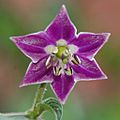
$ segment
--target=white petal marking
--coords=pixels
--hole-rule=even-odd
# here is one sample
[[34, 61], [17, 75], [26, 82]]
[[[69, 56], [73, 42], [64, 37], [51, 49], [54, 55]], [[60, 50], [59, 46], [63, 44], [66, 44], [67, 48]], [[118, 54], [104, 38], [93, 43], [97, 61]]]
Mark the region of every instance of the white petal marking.
[[63, 46], [67, 45], [67, 42], [63, 39], [61, 39], [56, 42], [57, 46]]
[[47, 52], [46, 53], [50, 54], [54, 53], [57, 53], [58, 51], [57, 47], [53, 45], [49, 45], [47, 46], [43, 49]]
[[68, 48], [71, 54], [73, 54], [77, 52], [79, 48], [75, 45], [71, 44], [67, 46], [69, 47]]

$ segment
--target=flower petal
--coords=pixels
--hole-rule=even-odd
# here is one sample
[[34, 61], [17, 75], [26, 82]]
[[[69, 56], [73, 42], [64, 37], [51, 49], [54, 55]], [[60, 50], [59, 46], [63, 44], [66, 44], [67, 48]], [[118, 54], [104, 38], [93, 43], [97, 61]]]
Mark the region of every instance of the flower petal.
[[23, 53], [30, 58], [31, 58], [34, 63], [38, 62], [40, 59], [46, 55], [46, 52], [44, 51], [44, 47], [50, 44], [52, 44], [48, 37], [46, 33], [42, 32], [40, 32], [38, 33], [30, 34], [22, 36], [18, 36], [12, 37], [10, 38]]
[[64, 75], [56, 76], [54, 76], [54, 79], [51, 86], [55, 94], [58, 98], [63, 105], [66, 101], [68, 97], [68, 96], [72, 90], [75, 84], [75, 82], [73, 76], [69, 76], [65, 74]]
[[81, 60], [81, 64], [79, 65], [72, 65], [72, 69], [73, 68], [76, 81], [80, 81], [84, 80], [88, 81], [89, 80], [94, 80], [107, 79], [107, 77], [100, 68], [95, 60], [95, 59], [90, 60], [86, 58], [81, 57], [80, 60]]
[[21, 87], [34, 84], [39, 84], [47, 82], [46, 83], [52, 82], [52, 77], [51, 79], [52, 74], [51, 76], [52, 72], [51, 74], [52, 70], [52, 67], [51, 67], [47, 69], [45, 65], [46, 59], [47, 61], [48, 56], [47, 56], [43, 58], [37, 63], [30, 63], [30, 64], [26, 73], [24, 77], [24, 79], [21, 84], [20, 87]]
[[73, 39], [74, 38], [76, 33], [76, 29], [74, 25], [71, 21], [69, 17], [68, 13], [64, 5], [63, 5], [58, 14], [53, 21], [48, 27], [46, 30], [46, 31], [51, 38], [55, 41], [60, 39], [64, 39], [68, 41], [69, 40]]
[[110, 35], [110, 33], [98, 33], [94, 34], [96, 33], [83, 32], [81, 33], [80, 33], [77, 40], [76, 39], [71, 42], [72, 43], [78, 46], [79, 47], [78, 54], [81, 54], [79, 55], [83, 56], [90, 58], [93, 58], [97, 53], [103, 46], [107, 41]]

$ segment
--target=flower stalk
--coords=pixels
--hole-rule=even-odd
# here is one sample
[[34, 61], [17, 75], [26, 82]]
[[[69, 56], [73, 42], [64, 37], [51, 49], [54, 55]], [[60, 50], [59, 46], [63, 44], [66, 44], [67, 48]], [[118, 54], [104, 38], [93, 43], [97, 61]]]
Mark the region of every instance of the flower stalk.
[[36, 93], [35, 100], [34, 98], [33, 108], [35, 108], [38, 103], [42, 103], [42, 101], [47, 90], [47, 83], [44, 83], [39, 85], [37, 90]]
[[47, 90], [47, 83], [42, 83], [44, 84], [40, 84], [37, 89], [35, 98], [33, 104], [32, 108], [29, 110], [28, 110], [26, 114], [27, 114], [26, 117], [29, 117], [27, 118], [35, 120], [43, 113], [44, 109], [42, 105], [43, 99], [45, 94]]

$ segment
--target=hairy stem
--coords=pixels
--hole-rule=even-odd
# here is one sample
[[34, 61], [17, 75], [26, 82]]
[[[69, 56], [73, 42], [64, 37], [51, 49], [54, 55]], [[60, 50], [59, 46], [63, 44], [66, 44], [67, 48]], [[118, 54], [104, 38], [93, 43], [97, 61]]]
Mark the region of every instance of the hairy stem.
[[33, 106], [33, 109], [37, 104], [38, 103], [42, 102], [42, 101], [47, 90], [47, 85], [48, 84], [44, 83], [40, 85], [39, 84], [36, 94], [34, 101]]
[[[31, 110], [27, 111], [27, 113], [26, 117], [28, 117], [28, 118], [36, 120], [38, 116], [39, 117], [41, 115], [44, 110], [45, 109], [42, 109], [41, 103], [42, 103], [44, 96], [47, 90], [47, 83], [42, 83], [44, 84], [40, 84], [38, 87], [37, 92], [36, 90], [36, 95], [34, 100], [33, 105]], [[37, 108], [39, 107], [39, 109]], [[38, 105], [39, 103], [39, 106]]]

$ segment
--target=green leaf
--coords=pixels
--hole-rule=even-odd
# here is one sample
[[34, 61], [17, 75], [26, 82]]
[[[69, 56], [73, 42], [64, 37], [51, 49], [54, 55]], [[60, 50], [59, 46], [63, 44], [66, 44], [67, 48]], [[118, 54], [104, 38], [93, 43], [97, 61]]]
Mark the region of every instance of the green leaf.
[[59, 103], [58, 100], [57, 100], [54, 98], [49, 98], [47, 99], [46, 99], [42, 102], [47, 106], [47, 110], [54, 113], [56, 115], [56, 119], [59, 120], [61, 120], [63, 115], [63, 108], [62, 104]]
[[9, 114], [5, 113], [7, 114], [0, 114], [0, 120], [29, 120], [29, 119], [25, 117], [25, 113], [7, 113]]

